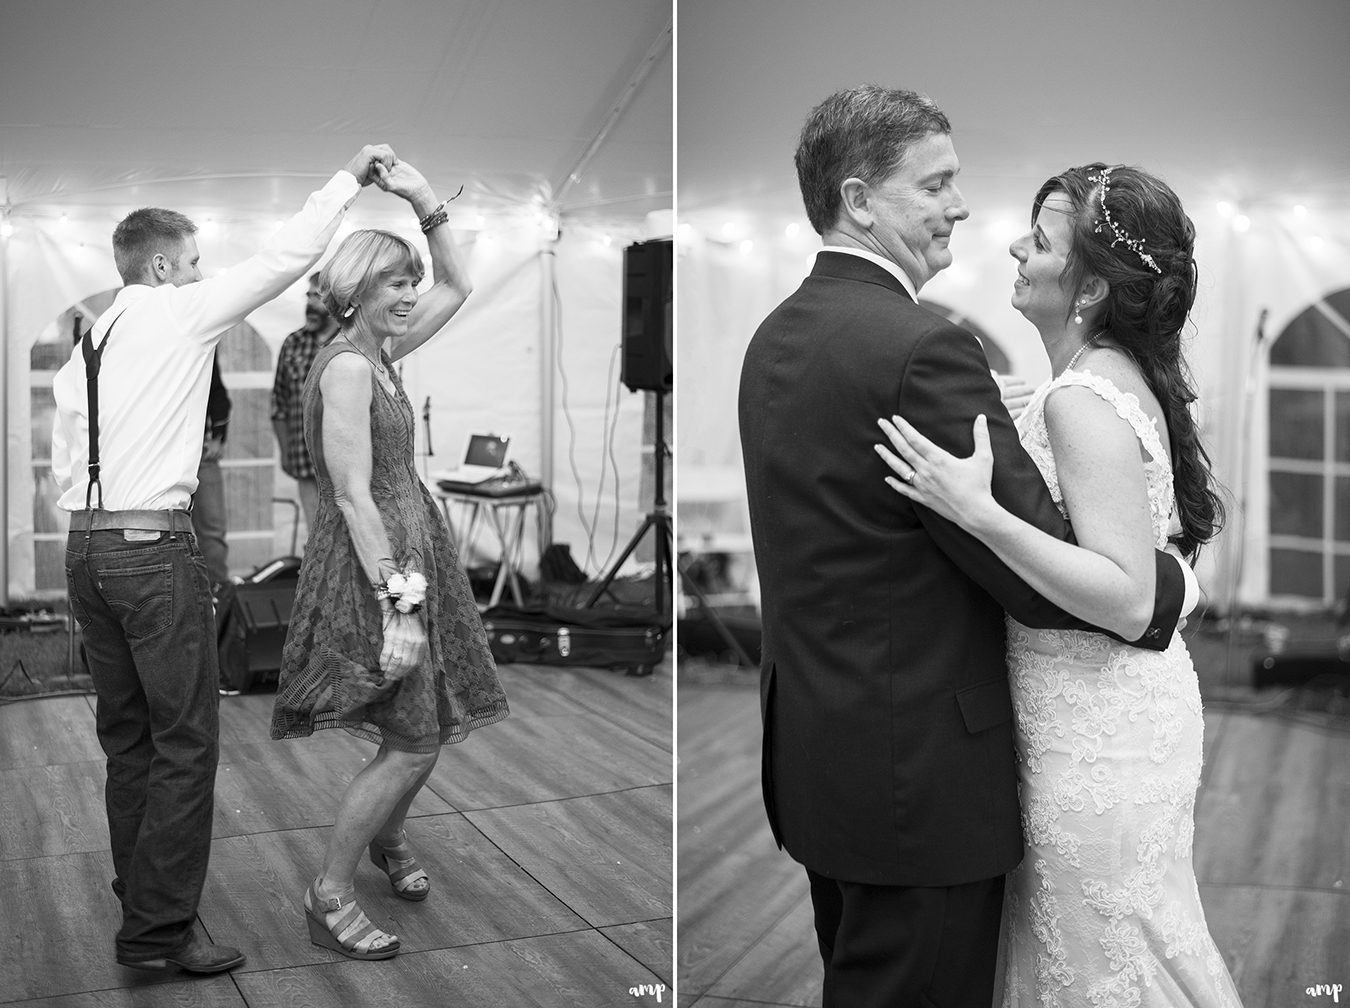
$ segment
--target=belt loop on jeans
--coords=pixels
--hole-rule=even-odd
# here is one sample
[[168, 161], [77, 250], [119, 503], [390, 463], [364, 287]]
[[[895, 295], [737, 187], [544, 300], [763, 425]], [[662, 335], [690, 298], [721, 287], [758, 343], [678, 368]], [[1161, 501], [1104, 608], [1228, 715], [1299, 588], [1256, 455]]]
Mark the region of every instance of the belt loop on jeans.
[[134, 510], [116, 511], [97, 509], [85, 509], [71, 512], [69, 531], [121, 530], [131, 529], [167, 531], [172, 534], [192, 532], [190, 513], [185, 510]]

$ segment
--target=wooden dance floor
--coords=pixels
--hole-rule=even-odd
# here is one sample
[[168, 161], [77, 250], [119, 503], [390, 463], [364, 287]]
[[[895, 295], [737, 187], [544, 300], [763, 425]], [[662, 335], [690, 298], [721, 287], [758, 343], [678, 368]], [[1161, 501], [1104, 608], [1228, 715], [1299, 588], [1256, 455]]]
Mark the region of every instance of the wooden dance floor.
[[[1205, 767], [1197, 810], [1195, 862], [1208, 923], [1247, 1008], [1331, 1004], [1331, 996], [1311, 997], [1304, 992], [1313, 985], [1341, 983], [1344, 1003], [1350, 982], [1350, 729], [1343, 718], [1337, 726], [1215, 706], [1206, 711]], [[760, 801], [757, 672], [742, 672], [743, 682], [713, 685], [679, 684], [678, 933], [679, 1008], [756, 1008], [820, 1005], [821, 969], [805, 876], [801, 868], [774, 847]]]
[[655, 1001], [628, 993], [639, 984], [672, 986], [671, 673], [669, 659], [647, 678], [601, 670], [506, 666], [500, 670], [513, 715], [446, 749], [409, 818], [409, 836], [434, 885], [426, 903], [396, 899], [383, 875], [365, 860], [357, 876], [357, 896], [373, 921], [402, 938], [403, 952], [386, 962], [355, 962], [309, 943], [300, 900], [320, 862], [338, 795], [372, 747], [337, 730], [286, 743], [268, 740], [271, 692], [221, 699], [221, 741], [212, 860], [198, 918], [207, 935], [247, 953], [245, 966], [216, 977], [140, 973], [115, 963], [112, 940], [121, 916], [113, 893], [103, 799], [104, 759], [95, 736], [92, 696], [54, 697], [0, 706], [0, 1003], [47, 1008], [190, 1005], [211, 1008], [350, 1008], [455, 1005], [467, 1008], [616, 1006]]

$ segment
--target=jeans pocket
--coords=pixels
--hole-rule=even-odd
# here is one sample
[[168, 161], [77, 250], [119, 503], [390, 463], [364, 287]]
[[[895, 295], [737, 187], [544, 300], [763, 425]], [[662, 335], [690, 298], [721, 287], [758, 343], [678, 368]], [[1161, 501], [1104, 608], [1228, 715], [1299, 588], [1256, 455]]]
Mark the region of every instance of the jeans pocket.
[[104, 599], [116, 614], [128, 638], [141, 639], [153, 637], [168, 628], [173, 622], [174, 576], [172, 563], [157, 562], [134, 567], [109, 567], [98, 571], [98, 583]]

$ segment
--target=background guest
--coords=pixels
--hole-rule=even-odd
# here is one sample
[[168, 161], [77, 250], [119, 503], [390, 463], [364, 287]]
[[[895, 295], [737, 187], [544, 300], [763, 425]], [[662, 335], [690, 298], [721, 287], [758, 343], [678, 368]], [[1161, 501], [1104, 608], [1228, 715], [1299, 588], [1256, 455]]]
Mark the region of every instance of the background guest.
[[303, 426], [302, 392], [316, 353], [337, 332], [338, 326], [324, 305], [318, 289], [319, 272], [310, 275], [306, 297], [305, 324], [286, 336], [279, 352], [271, 398], [271, 419], [281, 455], [281, 468], [296, 481], [299, 500], [305, 517], [307, 534], [313, 526], [317, 509], [318, 493], [313, 463], [305, 442]]
[[199, 547], [206, 561], [209, 576], [214, 586], [229, 580], [227, 534], [228, 523], [224, 483], [220, 462], [223, 457], [231, 410], [231, 401], [222, 379], [217, 356], [213, 356], [207, 407], [206, 427], [198, 473], [198, 486], [192, 497], [192, 523]]

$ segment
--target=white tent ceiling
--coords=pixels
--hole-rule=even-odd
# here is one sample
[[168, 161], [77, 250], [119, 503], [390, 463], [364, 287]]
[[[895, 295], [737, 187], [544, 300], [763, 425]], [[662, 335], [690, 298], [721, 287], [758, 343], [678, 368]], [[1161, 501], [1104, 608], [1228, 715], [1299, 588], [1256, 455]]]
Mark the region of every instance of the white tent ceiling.
[[[450, 221], [473, 268], [476, 292], [448, 339], [424, 350], [404, 381], [427, 418], [419, 443], [451, 455], [421, 458], [425, 468], [446, 468], [469, 430], [510, 430], [514, 457], [553, 489], [559, 540], [577, 544], [579, 561], [638, 523], [642, 398], [615, 398], [607, 367], [620, 331], [621, 247], [667, 224], [673, 197], [673, 28], [671, 0], [4, 0], [0, 2], [0, 281], [0, 418], [4, 418], [6, 464], [0, 471], [0, 595], [32, 591], [60, 545], [42, 501], [46, 501], [44, 374], [28, 366], [36, 343], [65, 340], [60, 313], [116, 283], [108, 241], [114, 222], [137, 205], [171, 206], [197, 221], [207, 275], [242, 258], [365, 143], [384, 142], [424, 171], [440, 196], [464, 189]], [[249, 316], [251, 325], [273, 349], [300, 318], [303, 283]], [[343, 225], [411, 230], [406, 205], [393, 197], [367, 192]], [[236, 404], [264, 399], [271, 373], [230, 373]], [[273, 446], [266, 437], [226, 461], [252, 467]], [[555, 445], [553, 424], [564, 419], [568, 439]], [[606, 520], [587, 520], [603, 495]], [[571, 382], [555, 395], [554, 384], [566, 366]]]
[[669, 0], [267, 0], [197, 3], [184, 0], [3, 0], [0, 11], [0, 198], [21, 213], [76, 205], [130, 209], [152, 183], [159, 202], [186, 209], [219, 206], [240, 213], [288, 213], [365, 142], [384, 142], [425, 170], [440, 193], [466, 184], [464, 203], [484, 212], [532, 204], [564, 215], [638, 217], [671, 204], [672, 61]]
[[865, 81], [927, 92], [950, 115], [962, 168], [961, 183], [975, 215], [1013, 199], [1023, 215], [1038, 184], [1063, 167], [1097, 159], [1142, 165], [1165, 176], [1185, 199], [1211, 194], [1237, 202], [1285, 199], [1310, 203], [1324, 195], [1350, 196], [1350, 4], [1343, 0], [954, 0], [943, 3], [884, 3], [877, 0], [679, 0], [679, 195], [681, 215], [731, 207], [801, 221], [791, 157], [805, 113], [830, 92]]

